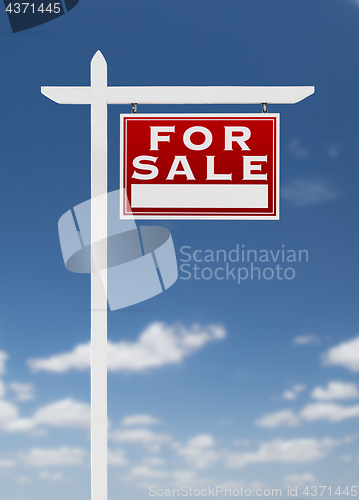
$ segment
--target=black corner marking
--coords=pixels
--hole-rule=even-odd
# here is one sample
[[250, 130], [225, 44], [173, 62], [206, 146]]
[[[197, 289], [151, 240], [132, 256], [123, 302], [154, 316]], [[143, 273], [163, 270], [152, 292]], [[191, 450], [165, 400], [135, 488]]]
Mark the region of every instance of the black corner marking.
[[30, 3], [20, 2], [8, 0], [3, 0], [6, 12], [8, 16], [13, 33], [23, 31], [51, 21], [65, 14], [63, 3], [64, 1], [67, 12], [68, 11], [74, 8], [79, 2], [79, 0], [29, 0]]
[[67, 11], [69, 11], [75, 7], [79, 2], [81, 0], [64, 0]]

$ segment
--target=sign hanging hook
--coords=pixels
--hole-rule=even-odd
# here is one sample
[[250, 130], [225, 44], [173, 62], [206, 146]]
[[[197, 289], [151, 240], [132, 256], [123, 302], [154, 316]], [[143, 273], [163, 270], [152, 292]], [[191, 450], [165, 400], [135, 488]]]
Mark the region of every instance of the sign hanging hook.
[[262, 113], [268, 113], [267, 104], [268, 103], [262, 103], [262, 109], [263, 107]]
[[131, 113], [133, 114], [137, 113], [137, 103], [131, 103], [132, 107], [132, 109]]

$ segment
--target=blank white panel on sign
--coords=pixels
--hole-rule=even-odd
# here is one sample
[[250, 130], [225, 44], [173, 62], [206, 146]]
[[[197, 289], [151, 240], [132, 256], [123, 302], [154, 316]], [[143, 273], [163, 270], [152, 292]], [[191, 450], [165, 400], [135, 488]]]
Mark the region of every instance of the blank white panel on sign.
[[170, 207], [179, 208], [210, 208], [214, 209], [239, 208], [268, 208], [268, 184], [258, 185], [251, 184], [233, 185], [223, 184], [191, 185], [179, 184], [175, 185], [161, 184], [133, 184], [131, 187], [131, 207], [150, 207], [166, 208]]

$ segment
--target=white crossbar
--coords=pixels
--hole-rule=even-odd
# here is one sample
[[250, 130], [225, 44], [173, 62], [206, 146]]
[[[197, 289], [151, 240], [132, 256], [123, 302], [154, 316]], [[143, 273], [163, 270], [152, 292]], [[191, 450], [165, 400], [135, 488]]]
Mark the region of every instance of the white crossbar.
[[[107, 104], [129, 104], [133, 103], [142, 104], [256, 104], [260, 103], [275, 104], [294, 104], [313, 94], [315, 90], [313, 86], [301, 87], [237, 87], [233, 86], [203, 87], [107, 87]], [[91, 104], [91, 87], [42, 87], [41, 91], [47, 97], [60, 104]]]

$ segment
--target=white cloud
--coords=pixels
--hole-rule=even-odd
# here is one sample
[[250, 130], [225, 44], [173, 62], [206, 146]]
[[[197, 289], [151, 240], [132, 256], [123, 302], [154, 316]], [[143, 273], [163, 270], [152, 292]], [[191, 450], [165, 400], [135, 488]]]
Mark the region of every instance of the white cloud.
[[88, 369], [90, 366], [90, 342], [85, 344], [81, 344], [75, 347], [73, 351], [52, 356], [48, 358], [31, 359], [27, 362], [32, 371], [46, 371], [58, 373], [63, 373], [71, 369], [82, 370]]
[[[334, 158], [338, 158], [339, 154], [339, 148], [337, 145], [333, 145], [329, 147], [326, 152], [327, 156], [334, 159]], [[358, 0], [358, 4], [359, 2], [359, 0]]]
[[256, 425], [261, 427], [274, 428], [285, 426], [293, 427], [299, 425], [300, 421], [298, 417], [294, 413], [292, 410], [284, 410], [273, 413], [264, 415], [254, 422]]
[[229, 425], [233, 424], [233, 420], [231, 418], [227, 418], [225, 417], [218, 420], [218, 422], [219, 425]]
[[0, 468], [11, 468], [16, 466], [16, 462], [12, 460], [8, 459], [0, 459]]
[[20, 418], [18, 408], [13, 404], [0, 399], [0, 429], [9, 432], [23, 432], [34, 431], [40, 426], [45, 425], [54, 427], [77, 428], [90, 428], [90, 406], [85, 403], [78, 402], [70, 398], [67, 398], [41, 407], [34, 413], [32, 417], [26, 418]]
[[333, 423], [342, 421], [347, 419], [359, 417], [359, 405], [351, 406], [343, 406], [338, 404], [325, 402], [327, 403], [312, 403], [306, 406], [297, 414], [290, 409], [280, 411], [264, 415], [255, 421], [256, 426], [272, 428], [297, 426], [304, 421], [310, 422], [320, 420], [325, 420]]
[[324, 365], [331, 366], [340, 366], [348, 369], [353, 372], [359, 372], [359, 336], [353, 339], [342, 343], [329, 349], [326, 353], [322, 355], [322, 361]]
[[156, 466], [160, 465], [160, 466], [165, 464], [165, 461], [158, 457], [155, 456], [151, 457], [146, 457], [148, 458], [144, 459], [144, 463], [148, 465]]
[[115, 466], [124, 466], [128, 464], [128, 463], [125, 456], [125, 452], [123, 449], [119, 449], [115, 450], [108, 449], [108, 465]]
[[305, 158], [309, 155], [308, 149], [304, 146], [299, 138], [294, 138], [290, 143], [288, 147], [288, 150], [297, 158]]
[[35, 467], [44, 467], [64, 465], [84, 465], [85, 461], [89, 455], [87, 451], [81, 448], [60, 447], [56, 449], [52, 449], [34, 448], [26, 452], [19, 452], [19, 459], [27, 465]]
[[214, 450], [215, 442], [212, 436], [206, 434], [202, 434], [192, 438], [187, 441], [186, 445], [177, 449], [177, 454], [185, 458], [185, 459], [189, 465], [196, 468], [203, 469], [213, 465], [215, 463], [222, 457], [221, 452]]
[[334, 447], [339, 445], [341, 442], [328, 438], [318, 440], [311, 438], [303, 438], [285, 441], [279, 439], [262, 443], [257, 451], [249, 452], [229, 453], [226, 459], [226, 467], [231, 468], [240, 468], [249, 464], [268, 463], [306, 463], [315, 461], [327, 455]]
[[16, 481], [21, 484], [28, 484], [32, 483], [32, 480], [28, 477], [24, 476], [20, 476], [16, 478]]
[[28, 434], [29, 436], [34, 437], [43, 437], [48, 435], [49, 434], [49, 430], [44, 428], [39, 428], [35, 429], [31, 429]]
[[316, 483], [316, 478], [313, 474], [309, 473], [304, 473], [302, 474], [295, 474], [289, 475], [284, 478], [285, 483], [287, 483], [292, 486], [303, 485], [307, 485]]
[[162, 421], [148, 414], [133, 414], [135, 415], [130, 415], [126, 417], [121, 421], [121, 425], [124, 426], [128, 426], [141, 425], [139, 426], [153, 425], [160, 424], [161, 422]]
[[203, 484], [203, 480], [200, 479], [197, 472], [192, 470], [176, 470], [172, 472], [172, 475], [175, 486], [190, 485], [199, 484]]
[[0, 400], [0, 429], [2, 430], [6, 430], [11, 423], [18, 418], [18, 416], [19, 412], [17, 407], [11, 403], [7, 402], [3, 400]]
[[33, 385], [28, 383], [23, 383], [13, 382], [9, 384], [10, 389], [14, 392], [17, 400], [20, 401], [29, 401], [34, 399], [34, 393], [35, 389]]
[[[147, 490], [151, 487], [159, 489], [167, 490], [167, 497], [172, 487], [173, 488], [179, 489], [184, 485], [193, 489], [197, 488], [202, 489], [202, 488], [207, 489], [209, 484], [213, 483], [213, 477], [206, 477], [197, 473], [196, 471], [185, 469], [166, 470], [158, 468], [153, 468], [143, 464], [132, 468], [126, 476], [121, 479], [125, 481], [134, 481], [138, 487]], [[228, 485], [229, 481], [226, 481], [226, 485]], [[161, 492], [159, 492], [159, 496], [161, 496]], [[177, 493], [173, 494], [177, 497]], [[239, 484], [237, 481], [236, 486]]]
[[36, 424], [36, 422], [31, 418], [20, 418], [16, 417], [10, 421], [4, 426], [4, 430], [8, 432], [26, 432], [31, 431], [35, 428]]
[[165, 471], [156, 469], [152, 469], [147, 465], [142, 465], [140, 466], [134, 467], [134, 468], [130, 470], [130, 475], [136, 478], [154, 479], [158, 479], [163, 478], [168, 476], [168, 473]]
[[295, 400], [297, 397], [297, 393], [295, 391], [289, 390], [285, 390], [282, 395], [283, 399], [288, 400]]
[[4, 383], [0, 380], [0, 398], [3, 398], [5, 396], [6, 392], [6, 388]]
[[6, 370], [6, 360], [7, 360], [9, 356], [4, 351], [0, 351], [0, 375], [1, 375], [5, 374]]
[[[123, 341], [116, 343], [108, 341], [108, 371], [135, 372], [140, 373], [150, 369], [157, 368], [171, 364], [178, 364], [210, 342], [222, 340], [226, 337], [226, 331], [219, 325], [210, 325], [203, 327], [195, 324], [190, 330], [180, 325], [168, 326], [158, 321], [149, 325], [140, 335], [137, 341], [133, 342]], [[27, 361], [33, 372], [42, 370], [51, 372], [62, 373], [73, 369], [82, 370], [90, 368], [90, 343], [77, 345], [73, 351], [40, 359], [34, 359]]]
[[171, 442], [171, 436], [166, 434], [162, 434], [156, 433], [148, 429], [144, 428], [139, 428], [137, 429], [132, 429], [128, 430], [118, 429], [110, 432], [108, 437], [112, 440], [118, 442], [122, 442], [132, 444], [139, 444], [143, 446], [147, 449], [154, 452], [159, 450], [163, 445]]
[[48, 480], [56, 482], [63, 480], [64, 478], [63, 474], [58, 472], [59, 473], [50, 473], [47, 471], [43, 471], [37, 476], [41, 479], [44, 480]]
[[358, 438], [358, 435], [356, 434], [352, 434], [354, 435], [348, 435], [343, 438], [343, 443], [347, 444], [355, 442]]
[[244, 446], [246, 447], [251, 446], [252, 443], [251, 440], [247, 439], [237, 439], [233, 441], [233, 445], [235, 446], [239, 446], [243, 447]]
[[304, 207], [321, 204], [337, 200], [341, 197], [341, 192], [335, 187], [330, 186], [329, 183], [323, 180], [310, 180], [297, 178], [291, 180], [287, 185], [283, 186], [281, 194], [284, 199], [296, 207]]
[[282, 397], [287, 400], [293, 400], [297, 399], [298, 395], [306, 389], [306, 386], [302, 384], [297, 384], [293, 386], [292, 389], [284, 391]]
[[359, 398], [359, 392], [356, 384], [352, 383], [348, 383], [339, 381], [329, 381], [326, 388], [320, 387], [315, 387], [311, 394], [312, 399], [322, 400], [355, 399]]
[[319, 340], [317, 336], [313, 334], [310, 334], [306, 335], [302, 335], [295, 337], [292, 341], [293, 344], [295, 345], [299, 345], [303, 346], [308, 345], [314, 345], [319, 343]]
[[340, 421], [352, 418], [359, 418], [359, 405], [347, 407], [338, 404], [330, 403], [314, 403], [307, 406], [301, 411], [300, 416], [303, 419], [309, 421], [323, 420], [327, 420], [331, 422], [340, 422]]
[[88, 404], [79, 402], [69, 398], [61, 400], [42, 407], [36, 411], [33, 417], [34, 420], [37, 425], [43, 424], [55, 427], [86, 428], [90, 428], [90, 407]]

